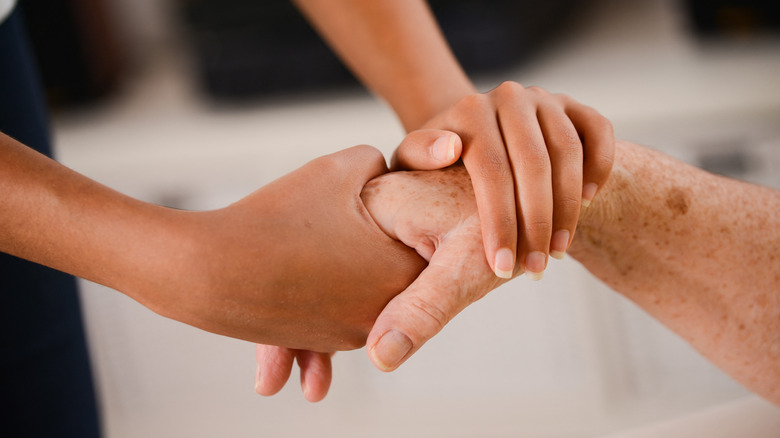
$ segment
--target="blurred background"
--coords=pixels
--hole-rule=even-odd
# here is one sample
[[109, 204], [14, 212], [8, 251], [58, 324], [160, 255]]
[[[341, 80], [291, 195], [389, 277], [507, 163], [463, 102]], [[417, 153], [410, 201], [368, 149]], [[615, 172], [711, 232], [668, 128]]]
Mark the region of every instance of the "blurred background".
[[[80, 284], [106, 437], [140, 437], [370, 436], [375, 437], [757, 437], [780, 436], [780, 411], [748, 393], [635, 306], [596, 281], [573, 260], [552, 261], [544, 280], [536, 284], [520, 277], [467, 309], [395, 374], [383, 374], [372, 367], [363, 350], [337, 354], [331, 393], [321, 404], [305, 403], [295, 377], [278, 396], [265, 399], [254, 394], [254, 345], [203, 332], [158, 316], [121, 294], [87, 282]], [[222, 207], [318, 156], [361, 143], [375, 145], [389, 156], [404, 134], [392, 112], [353, 80], [287, 1], [22, 0], [54, 112], [58, 159], [75, 170], [134, 197], [179, 208], [202, 209]], [[502, 1], [438, 0], [430, 2], [458, 56], [483, 92], [508, 79], [568, 94], [596, 108], [613, 121], [618, 137], [642, 143], [712, 171], [780, 188], [780, 41], [778, 7], [769, 1], [595, 0]]]

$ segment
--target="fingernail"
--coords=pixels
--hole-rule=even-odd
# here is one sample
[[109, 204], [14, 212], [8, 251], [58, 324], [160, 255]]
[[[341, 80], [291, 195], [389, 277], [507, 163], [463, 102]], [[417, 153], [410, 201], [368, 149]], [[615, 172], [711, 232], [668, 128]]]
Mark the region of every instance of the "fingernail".
[[551, 241], [550, 250], [550, 255], [555, 258], [560, 260], [564, 258], [567, 247], [569, 242], [570, 234], [568, 230], [558, 230], [553, 236]]
[[304, 374], [301, 380], [301, 386], [303, 395], [306, 400], [309, 401], [309, 389], [307, 384], [306, 383], [305, 374]]
[[546, 257], [544, 253], [536, 251], [529, 254], [526, 259], [526, 276], [532, 280], [537, 281], [542, 279], [545, 266]]
[[497, 277], [508, 279], [512, 278], [515, 263], [514, 258], [514, 254], [509, 248], [502, 248], [497, 251], [494, 262], [494, 272]]
[[454, 147], [456, 136], [451, 134], [440, 136], [434, 143], [433, 146], [433, 157], [439, 161], [449, 161], [455, 158], [455, 151]]
[[372, 355], [375, 363], [384, 371], [390, 371], [395, 368], [412, 348], [412, 341], [404, 334], [396, 330], [390, 330], [383, 335], [375, 345], [372, 351]]
[[255, 392], [259, 394], [261, 393], [259, 391], [261, 383], [261, 379], [260, 366], [258, 365], [256, 369], [255, 386]]
[[587, 208], [591, 203], [598, 189], [597, 184], [593, 183], [588, 183], [583, 186], [582, 197], [582, 205]]

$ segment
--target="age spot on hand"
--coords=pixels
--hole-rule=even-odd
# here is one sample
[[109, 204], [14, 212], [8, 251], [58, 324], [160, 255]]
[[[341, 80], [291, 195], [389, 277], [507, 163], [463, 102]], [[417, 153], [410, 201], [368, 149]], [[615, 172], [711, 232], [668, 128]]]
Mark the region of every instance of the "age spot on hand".
[[671, 210], [674, 217], [686, 214], [690, 207], [690, 195], [689, 190], [677, 187], [671, 188], [667, 194], [665, 204]]

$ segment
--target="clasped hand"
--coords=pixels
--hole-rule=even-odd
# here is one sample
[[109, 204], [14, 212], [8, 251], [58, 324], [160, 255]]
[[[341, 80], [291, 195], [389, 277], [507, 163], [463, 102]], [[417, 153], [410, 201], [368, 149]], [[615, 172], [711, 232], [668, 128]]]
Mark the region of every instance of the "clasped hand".
[[[508, 81], [489, 93], [468, 96], [427, 123], [423, 130], [410, 133], [393, 156], [393, 169], [435, 169], [450, 165], [462, 157], [461, 165], [433, 172], [398, 172], [375, 178], [364, 187], [361, 197], [375, 221], [387, 235], [414, 249], [429, 265], [407, 289], [391, 300], [377, 319], [367, 339], [369, 357], [379, 369], [392, 372], [465, 307], [506, 281], [528, 270], [537, 280], [547, 264], [547, 254], [562, 256], [572, 240], [581, 204], [587, 205], [608, 176], [614, 155], [614, 138], [610, 123], [596, 112], [564, 95], [552, 95], [538, 88], [526, 88]], [[258, 344], [256, 391], [264, 396], [277, 393], [288, 379], [296, 356], [301, 368], [301, 382], [306, 399], [314, 402], [326, 396], [331, 378], [331, 354]]]

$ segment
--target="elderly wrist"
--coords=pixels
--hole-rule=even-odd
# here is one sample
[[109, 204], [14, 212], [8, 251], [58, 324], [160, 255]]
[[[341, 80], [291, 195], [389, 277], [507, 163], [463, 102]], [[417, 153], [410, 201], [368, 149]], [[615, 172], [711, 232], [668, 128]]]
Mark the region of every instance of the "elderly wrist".
[[619, 234], [622, 226], [630, 224], [637, 221], [637, 201], [643, 198], [641, 188], [637, 182], [634, 172], [636, 163], [635, 148], [631, 145], [624, 142], [617, 142], [616, 149], [615, 163], [608, 180], [600, 190], [590, 205], [582, 208], [575, 235], [570, 252], [576, 258], [579, 250], [586, 249], [599, 249], [601, 241], [609, 234]]

